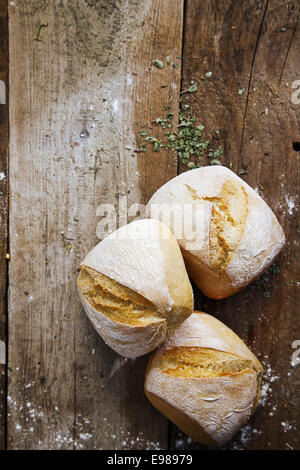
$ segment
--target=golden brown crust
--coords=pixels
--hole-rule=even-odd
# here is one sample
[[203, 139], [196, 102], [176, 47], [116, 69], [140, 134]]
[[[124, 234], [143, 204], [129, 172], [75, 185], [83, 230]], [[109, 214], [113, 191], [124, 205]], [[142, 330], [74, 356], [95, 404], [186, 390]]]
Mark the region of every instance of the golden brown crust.
[[242, 358], [235, 354], [230, 353], [208, 348], [194, 347], [175, 347], [164, 351], [161, 355], [157, 355], [152, 364], [164, 373], [170, 376], [183, 377], [209, 377], [226, 376], [234, 375], [245, 370], [254, 369], [255, 367], [252, 360]]
[[187, 184], [184, 185], [190, 193], [192, 199], [200, 202], [209, 201], [212, 205], [212, 209], [209, 230], [209, 250], [207, 256], [209, 264], [209, 268], [221, 277], [233, 254], [240, 242], [245, 228], [248, 210], [248, 199], [247, 194], [241, 184], [228, 178], [223, 183], [220, 196], [211, 197], [207, 196], [199, 196], [196, 189]]
[[94, 270], [85, 266], [81, 266], [80, 274], [78, 280], [78, 286], [82, 294], [91, 305], [98, 311], [115, 321], [133, 326], [144, 325], [149, 323], [157, 319], [165, 318], [160, 314], [152, 303], [137, 293], [115, 281]]
[[225, 271], [217, 273], [206, 264], [195, 254], [182, 248], [182, 252], [188, 272], [191, 277], [201, 290], [208, 298], [219, 299], [227, 298], [237, 292], [239, 289], [233, 287], [229, 278]]
[[245, 228], [248, 210], [248, 198], [246, 193], [241, 185], [234, 181], [227, 179], [222, 186], [221, 195], [218, 201], [213, 202], [212, 213], [209, 230], [209, 249], [208, 258], [210, 268], [220, 276], [224, 275], [225, 270], [230, 261], [232, 256], [240, 242]]

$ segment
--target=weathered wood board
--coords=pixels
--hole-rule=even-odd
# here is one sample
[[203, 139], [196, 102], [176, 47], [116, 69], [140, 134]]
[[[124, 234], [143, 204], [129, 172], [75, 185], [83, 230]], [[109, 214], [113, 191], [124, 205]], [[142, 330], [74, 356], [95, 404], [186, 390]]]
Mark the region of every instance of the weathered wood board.
[[[69, 2], [48, 2], [46, 7], [38, 1], [16, 2], [10, 8], [10, 166], [11, 200], [10, 218], [9, 321], [10, 327], [8, 393], [8, 447], [13, 449], [48, 448], [167, 448], [169, 423], [149, 405], [143, 393], [143, 380], [146, 358], [125, 362], [106, 346], [94, 331], [82, 310], [77, 294], [76, 281], [80, 261], [97, 241], [96, 233], [101, 204], [112, 204], [119, 215], [119, 206], [128, 195], [128, 204], [145, 202], [144, 186], [152, 192], [176, 173], [177, 161], [170, 162], [167, 155], [160, 155], [153, 170], [153, 161], [134, 151], [138, 146], [135, 135], [136, 125], [148, 119], [151, 105], [155, 116], [162, 103], [172, 95], [178, 103], [180, 87], [180, 70], [160, 71], [152, 65], [157, 56], [181, 53], [182, 1], [106, 1], [92, 2], [81, 0], [74, 5]], [[41, 29], [39, 42], [33, 38], [40, 24], [49, 24]], [[116, 225], [125, 221], [116, 220]]]
[[7, 318], [7, 263], [6, 256], [7, 252], [8, 236], [8, 29], [7, 6], [6, 1], [0, 0], [0, 222], [1, 226], [0, 237], [0, 449], [4, 449], [6, 441], [6, 352]]
[[[140, 133], [167, 109], [173, 113], [176, 122], [181, 105], [180, 94], [194, 80], [199, 90], [187, 96], [194, 116], [205, 125], [205, 135], [224, 147], [223, 164], [230, 166], [261, 194], [276, 213], [286, 233], [287, 243], [274, 268], [241, 293], [223, 301], [208, 301], [195, 287], [196, 307], [215, 315], [238, 333], [261, 359], [265, 367], [262, 403], [251, 420], [226, 448], [249, 449], [299, 449], [299, 366], [292, 366], [293, 343], [300, 339], [297, 312], [297, 200], [299, 181], [300, 103], [293, 99], [293, 84], [300, 79], [299, 2], [272, 0], [229, 1], [211, 0], [93, 0], [9, 2], [9, 34], [10, 74], [9, 84], [10, 128], [9, 176], [10, 188], [9, 234], [10, 244], [8, 315], [8, 369], [0, 365], [9, 376], [0, 375], [0, 447], [14, 449], [202, 449], [172, 425], [149, 404], [143, 394], [143, 379], [147, 357], [125, 361], [108, 348], [96, 334], [82, 310], [76, 290], [79, 261], [102, 236], [103, 205], [114, 210], [116, 227], [125, 223], [122, 208], [128, 204], [128, 220], [132, 220], [158, 187], [186, 168], [164, 150], [139, 152], [143, 144]], [[1, 278], [0, 340], [6, 341], [6, 320], [7, 178], [1, 181]], [[7, 176], [7, 109], [1, 105], [0, 134], [1, 170]], [[0, 44], [7, 44], [5, 2], [0, 1]], [[7, 80], [7, 58], [4, 46], [0, 52], [0, 79]], [[154, 67], [154, 60], [163, 60], [163, 68]]]
[[[275, 212], [285, 232], [287, 243], [276, 263], [277, 268], [273, 269], [240, 293], [223, 301], [212, 301], [197, 295], [196, 307], [216, 316], [239, 334], [262, 361], [265, 371], [263, 386], [263, 403], [250, 421], [226, 448], [255, 449], [300, 449], [300, 436], [298, 428], [300, 421], [299, 383], [300, 367], [292, 366], [293, 344], [299, 337], [300, 326], [299, 309], [299, 246], [298, 215], [299, 161], [300, 153], [294, 150], [293, 143], [300, 140], [300, 104], [292, 103], [293, 83], [300, 78], [299, 59], [300, 55], [299, 2], [277, 1], [233, 1], [187, 0], [185, 12], [185, 29], [183, 60], [183, 83], [185, 88], [192, 78], [198, 83], [198, 92], [190, 97], [191, 110], [205, 126], [208, 136], [213, 135], [216, 129], [220, 131], [220, 141], [224, 148], [222, 163], [243, 175], [244, 180], [257, 190]], [[187, 447], [187, 440], [175, 431], [172, 442], [174, 447]], [[209, 78], [204, 78], [208, 71], [213, 73]], [[188, 447], [201, 448], [194, 445]]]

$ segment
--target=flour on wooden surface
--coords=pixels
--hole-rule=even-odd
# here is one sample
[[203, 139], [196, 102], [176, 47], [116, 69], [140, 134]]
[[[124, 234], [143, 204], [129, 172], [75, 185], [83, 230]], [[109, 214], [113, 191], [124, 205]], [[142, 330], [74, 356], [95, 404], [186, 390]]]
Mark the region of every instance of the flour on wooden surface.
[[292, 197], [287, 195], [286, 194], [285, 199], [286, 202], [289, 215], [292, 215], [295, 207], [295, 199]]

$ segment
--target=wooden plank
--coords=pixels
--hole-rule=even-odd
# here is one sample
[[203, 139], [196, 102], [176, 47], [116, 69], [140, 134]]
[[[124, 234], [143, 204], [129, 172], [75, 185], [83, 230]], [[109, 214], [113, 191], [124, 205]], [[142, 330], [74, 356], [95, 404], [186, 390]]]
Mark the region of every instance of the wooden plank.
[[[293, 149], [293, 142], [300, 141], [300, 105], [292, 102], [293, 84], [299, 77], [300, 36], [299, 31], [299, 3], [273, 0], [267, 1], [244, 1], [238, 2], [210, 0], [186, 0], [183, 63], [183, 87], [187, 86], [192, 78], [198, 83], [198, 92], [190, 98], [193, 113], [205, 126], [208, 137], [219, 129], [225, 153], [222, 163], [228, 166], [232, 163], [233, 171], [246, 170], [243, 178], [258, 191], [276, 213], [285, 231], [287, 243], [276, 263], [277, 268], [267, 272], [262, 278], [237, 295], [222, 301], [208, 300], [198, 292], [196, 306], [216, 316], [239, 334], [262, 361], [265, 368], [263, 405], [259, 407], [248, 425], [228, 444], [226, 448], [259, 449], [300, 449], [300, 437], [297, 429], [300, 423], [299, 395], [298, 390], [300, 367], [292, 366], [293, 342], [299, 339], [300, 320], [297, 311], [297, 285], [296, 273], [299, 266], [299, 252], [297, 242], [297, 198], [299, 183], [299, 153]], [[171, 443], [173, 448], [202, 448], [173, 428]], [[211, 78], [205, 78], [206, 72], [212, 72]]]
[[7, 324], [7, 309], [6, 305], [7, 291], [7, 262], [6, 257], [8, 241], [8, 92], [8, 30], [7, 5], [5, 0], [0, 0], [0, 221], [1, 225], [0, 246], [0, 449], [4, 449], [6, 440], [6, 356]]
[[[117, 225], [124, 223], [124, 217], [118, 207], [120, 202], [144, 202], [148, 194], [176, 173], [176, 164], [163, 155], [154, 164], [149, 155], [137, 154], [128, 148], [137, 149], [139, 125], [148, 115], [147, 106], [161, 107], [166, 98], [179, 96], [180, 72], [171, 68], [160, 70], [153, 67], [152, 60], [181, 51], [182, 0], [79, 1], [75, 4], [53, 0], [45, 5], [36, 0], [28, 2], [10, 2], [10, 156], [11, 213], [10, 217], [9, 322], [8, 449], [167, 448], [168, 423], [146, 400], [143, 393], [143, 380], [146, 358], [124, 361], [104, 345], [91, 326], [81, 308], [76, 290], [76, 279], [80, 261], [102, 235], [99, 230], [100, 204], [116, 205]], [[49, 25], [41, 28], [39, 40], [33, 39], [42, 23]]]
[[[134, 83], [131, 89], [130, 99], [133, 104], [134, 125], [136, 141], [143, 146], [146, 142], [141, 139], [140, 131], [147, 129], [148, 133], [160, 139], [165, 140], [164, 134], [160, 126], [154, 124], [157, 118], [166, 116], [168, 112], [173, 113], [175, 123], [178, 119], [180, 93], [181, 67], [183, 16], [183, 1], [177, 0], [176, 1], [154, 2], [148, 20], [143, 29], [143, 38], [138, 44], [138, 48], [133, 55], [129, 69], [137, 71], [137, 75], [133, 75]], [[143, 203], [147, 204], [154, 192], [173, 177], [177, 175], [177, 157], [175, 153], [171, 154], [162, 148], [157, 152], [153, 151], [153, 145], [146, 145], [146, 154], [137, 154], [138, 162], [138, 170], [141, 175], [139, 182]], [[153, 65], [156, 60], [162, 61], [163, 66], [162, 70]], [[156, 27], [149, 28], [149, 25], [156, 25]]]

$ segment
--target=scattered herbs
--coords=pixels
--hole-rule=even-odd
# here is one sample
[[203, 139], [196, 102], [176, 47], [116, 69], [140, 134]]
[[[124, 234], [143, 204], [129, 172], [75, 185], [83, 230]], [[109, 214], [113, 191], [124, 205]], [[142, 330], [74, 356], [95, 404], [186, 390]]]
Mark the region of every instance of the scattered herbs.
[[189, 88], [189, 93], [195, 93], [197, 90], [197, 86], [196, 84], [192, 84]]
[[280, 273], [280, 267], [275, 263], [274, 263], [269, 267], [268, 271], [271, 272], [271, 273], [276, 275]]
[[146, 130], [142, 130], [141, 132], [140, 130], [140, 135], [143, 136], [143, 137], [148, 135], [148, 131]]
[[40, 41], [40, 37], [41, 29], [45, 27], [48, 27], [48, 24], [46, 23], [42, 23], [44, 24], [40, 24], [34, 37], [35, 40]]
[[[139, 131], [143, 144], [139, 144], [134, 153], [146, 152], [146, 148], [149, 144], [154, 152], [158, 152], [162, 149], [177, 154], [182, 163], [190, 169], [200, 167], [202, 158], [209, 157], [211, 165], [220, 165], [222, 156], [224, 152], [222, 146], [219, 145], [220, 137], [220, 130], [215, 130], [211, 140], [203, 137], [202, 133], [205, 129], [204, 125], [196, 123], [196, 119], [192, 114], [188, 103], [189, 95], [197, 92], [198, 88], [194, 80], [191, 80], [189, 87], [180, 93], [186, 95], [180, 98], [181, 108], [179, 112], [179, 121], [174, 122], [174, 115], [171, 111], [170, 106], [163, 106], [164, 116], [157, 117], [146, 130], [145, 126]], [[159, 138], [151, 134], [153, 126], [157, 126], [161, 128], [162, 132]], [[159, 68], [162, 68], [163, 62], [156, 60], [153, 64]], [[212, 75], [212, 72], [207, 72], [205, 76], [208, 78]], [[170, 66], [172, 62], [168, 58], [167, 62]], [[180, 64], [172, 64], [173, 67]]]
[[190, 93], [195, 93], [198, 89], [196, 84], [192, 84], [189, 88], [181, 92], [181, 94]]
[[221, 165], [221, 163], [219, 159], [214, 159], [212, 160], [211, 160], [210, 164], [213, 165]]
[[[164, 136], [161, 140], [145, 131], [139, 131], [144, 142], [151, 145], [154, 152], [158, 152], [161, 148], [177, 153], [182, 163], [188, 166], [188, 168], [196, 168], [201, 166], [200, 161], [202, 157], [207, 156], [212, 159], [210, 164], [215, 165], [221, 164], [220, 160], [223, 150], [221, 146], [217, 148], [211, 148], [210, 140], [202, 138], [202, 133], [205, 128], [203, 125], [197, 125], [196, 120], [188, 110], [189, 105], [183, 105], [182, 109], [179, 113], [179, 122], [178, 124], [173, 121], [173, 114], [169, 111], [165, 117], [159, 117], [152, 123], [162, 128]], [[219, 140], [219, 131], [216, 131], [215, 140]]]
[[156, 60], [155, 59], [154, 64], [157, 68], [162, 69], [164, 66], [163, 62], [160, 60]]
[[238, 94], [240, 95], [244, 95], [243, 94], [245, 90], [245, 88], [241, 88], [238, 90]]
[[240, 169], [238, 173], [239, 173], [240, 177], [241, 176], [248, 173], [248, 171], [244, 169]]

